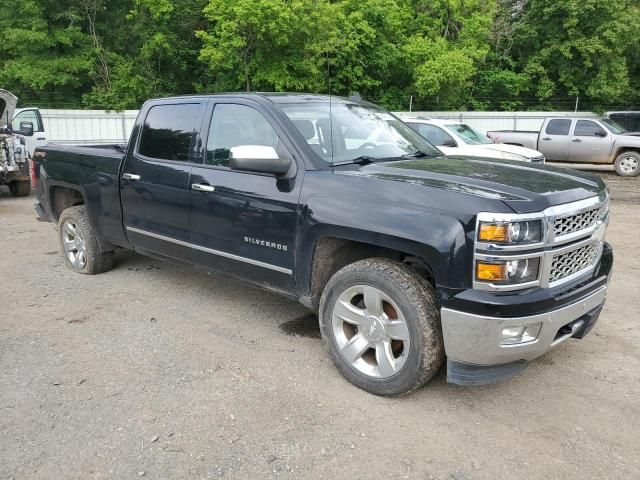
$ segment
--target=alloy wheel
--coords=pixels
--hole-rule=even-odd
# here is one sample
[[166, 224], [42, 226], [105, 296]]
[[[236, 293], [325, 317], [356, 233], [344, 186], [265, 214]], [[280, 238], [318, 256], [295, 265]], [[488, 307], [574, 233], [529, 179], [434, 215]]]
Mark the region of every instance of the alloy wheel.
[[81, 233], [76, 224], [69, 220], [64, 222], [62, 229], [62, 241], [64, 252], [72, 266], [77, 269], [80, 270], [85, 267], [87, 260], [87, 254], [85, 241], [82, 236]]
[[387, 294], [370, 285], [356, 285], [345, 290], [337, 299], [332, 312], [332, 331], [340, 354], [356, 371], [373, 378], [388, 378], [399, 372], [403, 367], [409, 352], [410, 344], [410, 332], [403, 314], [396, 304]]

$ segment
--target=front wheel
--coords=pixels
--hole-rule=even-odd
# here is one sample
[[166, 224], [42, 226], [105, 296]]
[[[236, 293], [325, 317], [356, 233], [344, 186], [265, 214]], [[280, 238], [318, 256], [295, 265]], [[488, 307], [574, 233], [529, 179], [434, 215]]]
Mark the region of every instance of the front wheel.
[[614, 165], [615, 170], [618, 175], [631, 177], [636, 176], [640, 173], [640, 153], [633, 151], [628, 151], [620, 153], [616, 159]]
[[390, 260], [377, 258], [359, 261], [349, 265], [338, 271], [329, 281], [321, 298], [319, 315], [321, 331], [327, 351], [336, 367], [350, 382], [371, 393], [388, 396], [406, 394], [424, 385], [440, 368], [444, 359], [444, 351], [439, 311], [434, 290], [425, 280], [407, 266]]

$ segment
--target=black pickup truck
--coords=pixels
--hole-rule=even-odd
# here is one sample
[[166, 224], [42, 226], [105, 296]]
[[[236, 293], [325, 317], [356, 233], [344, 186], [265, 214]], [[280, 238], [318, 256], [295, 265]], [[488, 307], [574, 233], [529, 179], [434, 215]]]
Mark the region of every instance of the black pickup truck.
[[608, 189], [598, 177], [568, 170], [517, 162], [446, 157], [392, 114], [364, 101], [316, 95], [268, 94], [223, 94], [150, 100], [142, 108], [126, 148], [99, 149], [50, 145], [35, 152], [39, 217], [57, 223], [65, 263], [78, 273], [96, 274], [112, 268], [114, 248], [125, 248], [158, 258], [179, 261], [244, 280], [294, 298], [318, 313], [322, 335], [331, 360], [345, 377], [359, 387], [376, 394], [401, 395], [426, 383], [447, 359], [447, 380], [464, 385], [496, 382], [520, 372], [528, 362], [570, 338], [582, 338], [593, 326], [603, 306], [613, 259], [611, 248], [604, 240], [609, 208]]

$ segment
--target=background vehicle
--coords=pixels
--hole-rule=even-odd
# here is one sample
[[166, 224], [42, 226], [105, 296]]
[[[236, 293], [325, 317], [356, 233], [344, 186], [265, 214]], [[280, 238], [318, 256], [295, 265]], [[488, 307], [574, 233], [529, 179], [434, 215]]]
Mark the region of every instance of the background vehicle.
[[637, 176], [640, 172], [640, 138], [627, 135], [625, 130], [610, 119], [562, 118], [546, 118], [539, 132], [533, 131], [515, 131], [511, 130], [491, 131], [487, 132], [487, 136], [498, 142], [532, 148], [536, 148], [543, 153], [548, 161], [579, 163], [604, 164], [613, 164], [616, 172], [622, 176]]
[[[7, 125], [0, 123], [0, 146], [0, 186], [7, 185], [12, 195], [17, 196], [25, 196], [29, 194], [31, 185], [29, 175], [28, 153], [26, 149], [26, 144], [24, 134], [30, 134], [28, 122], [23, 125], [24, 129], [15, 131]], [[0, 90], [0, 119], [9, 119], [13, 118], [13, 114], [17, 100], [15, 96], [4, 90]]]
[[495, 382], [518, 373], [534, 358], [570, 338], [582, 338], [594, 326], [604, 302], [613, 256], [604, 239], [608, 218], [608, 194], [602, 179], [588, 174], [508, 161], [445, 157], [416, 132], [388, 112], [362, 101], [315, 95], [259, 94], [229, 94], [160, 99], [147, 102], [140, 112], [125, 154], [112, 150], [51, 145], [35, 151], [39, 216], [57, 222], [61, 248], [68, 268], [87, 275], [105, 271], [112, 267], [114, 248], [127, 248], [155, 257], [179, 261], [241, 279], [296, 299], [319, 314], [320, 329], [329, 355], [343, 376], [362, 389], [381, 395], [402, 395], [426, 383], [439, 369], [446, 356], [448, 381], [465, 385]]
[[496, 143], [485, 135], [466, 124], [451, 120], [429, 119], [420, 117], [400, 116], [404, 121], [444, 153], [448, 155], [462, 155], [470, 157], [476, 157], [544, 163], [545, 159], [541, 153], [533, 149], [512, 145]]

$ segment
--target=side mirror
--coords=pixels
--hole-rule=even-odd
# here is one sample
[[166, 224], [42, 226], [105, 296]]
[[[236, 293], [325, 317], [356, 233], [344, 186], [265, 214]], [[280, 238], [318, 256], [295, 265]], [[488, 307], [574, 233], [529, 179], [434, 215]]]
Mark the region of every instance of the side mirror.
[[230, 148], [230, 156], [229, 165], [232, 170], [245, 171], [278, 175], [282, 175], [288, 172], [292, 164], [292, 159], [288, 158], [280, 158], [276, 151], [273, 147], [260, 145], [242, 145]]
[[24, 136], [33, 136], [34, 132], [34, 127], [32, 122], [25, 121], [21, 121], [19, 131], [15, 133], [17, 133]]
[[450, 147], [457, 147], [457, 144], [453, 139], [449, 138], [442, 143], [441, 146]]
[[601, 137], [606, 137], [607, 135], [606, 131], [602, 129], [599, 129], [595, 131], [596, 136]]

